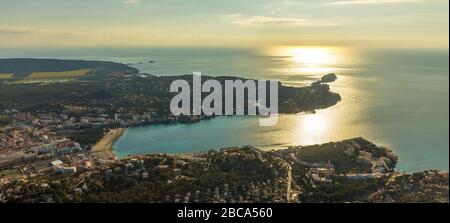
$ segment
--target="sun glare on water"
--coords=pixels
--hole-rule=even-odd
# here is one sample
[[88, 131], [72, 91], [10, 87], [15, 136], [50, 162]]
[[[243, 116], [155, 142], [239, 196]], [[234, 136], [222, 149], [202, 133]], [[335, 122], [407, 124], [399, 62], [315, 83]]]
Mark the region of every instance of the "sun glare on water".
[[324, 74], [334, 72], [336, 71], [340, 63], [345, 55], [343, 49], [335, 47], [289, 47], [278, 47], [274, 48], [270, 51], [271, 55], [281, 56], [285, 57], [289, 67], [290, 71], [295, 73], [320, 74]]
[[322, 117], [318, 115], [312, 114], [308, 115], [305, 115], [304, 119], [302, 120], [303, 122], [303, 128], [305, 132], [308, 132], [314, 135], [320, 134], [327, 129], [328, 125], [327, 121]]
[[310, 65], [324, 65], [331, 64], [335, 63], [335, 59], [330, 51], [324, 48], [292, 48], [290, 53], [294, 62]]
[[301, 72], [310, 73], [314, 73], [316, 74], [333, 72], [333, 65], [335, 65], [337, 60], [331, 49], [326, 48], [312, 47], [306, 48], [291, 48], [287, 50], [288, 55], [290, 56], [294, 66], [295, 66], [297, 71]]
[[330, 126], [329, 120], [325, 117], [321, 115], [315, 114], [303, 114], [305, 115], [297, 116], [296, 131], [294, 131], [296, 144], [301, 145], [312, 144], [316, 143], [327, 136], [327, 131]]
[[[269, 49], [265, 53], [275, 58], [280, 66], [284, 68], [279, 70], [280, 77], [284, 78], [287, 83], [291, 84], [297, 81], [304, 85], [309, 84], [327, 74], [332, 73], [336, 73], [339, 77], [339, 84], [345, 85], [347, 89], [351, 89], [352, 84], [345, 76], [341, 74], [353, 68], [351, 67], [355, 60], [356, 55], [354, 50], [342, 47], [310, 46], [306, 46], [302, 47], [298, 46], [282, 46]], [[329, 110], [315, 111], [317, 113], [296, 115], [296, 121], [292, 123], [282, 123], [291, 127], [289, 134], [292, 141], [292, 145], [305, 145], [316, 144], [343, 138], [346, 132], [354, 131], [350, 129], [343, 132], [338, 132], [334, 130], [342, 127], [337, 124], [343, 114], [338, 113], [347, 107], [337, 110], [327, 109]], [[344, 90], [339, 86], [334, 83], [332, 83], [333, 90], [344, 96], [348, 96], [348, 90]], [[348, 114], [348, 111], [344, 111]]]

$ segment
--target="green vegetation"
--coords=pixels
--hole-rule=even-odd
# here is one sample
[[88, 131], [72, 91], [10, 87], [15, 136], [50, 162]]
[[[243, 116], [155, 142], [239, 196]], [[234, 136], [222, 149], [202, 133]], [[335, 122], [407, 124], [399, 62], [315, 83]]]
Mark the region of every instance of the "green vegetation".
[[[359, 151], [363, 151], [370, 152], [374, 158], [386, 157], [393, 161], [389, 165], [392, 167], [396, 165], [397, 159], [390, 151], [382, 147], [378, 147], [374, 144], [362, 138], [354, 138], [356, 139], [346, 140], [341, 142], [325, 143], [327, 144], [306, 146], [296, 149], [283, 151], [279, 151], [278, 153], [287, 154], [293, 152], [297, 158], [303, 161], [315, 163], [318, 162], [329, 162], [334, 165], [337, 173], [355, 173], [359, 172], [366, 173], [370, 173], [372, 165], [370, 163], [358, 162], [357, 158], [359, 154]], [[349, 150], [349, 148], [353, 148], [353, 150]]]
[[25, 80], [47, 80], [64, 79], [68, 79], [81, 77], [85, 75], [91, 71], [91, 69], [80, 69], [78, 70], [69, 71], [55, 72], [35, 72], [25, 78]]
[[10, 170], [6, 170], [0, 171], [0, 178], [4, 177], [13, 176], [19, 173], [16, 169], [8, 169]]
[[102, 128], [88, 128], [69, 134], [67, 137], [72, 140], [76, 142], [80, 143], [81, 146], [85, 147], [93, 145], [99, 141], [103, 136], [105, 132], [106, 131]]
[[78, 82], [57, 82], [50, 84], [44, 85], [36, 83], [26, 84], [6, 84], [1, 86], [0, 91], [0, 110], [14, 108], [23, 112], [32, 111], [62, 111], [62, 105], [72, 105], [90, 107], [103, 107], [107, 108], [113, 112], [119, 108], [128, 108], [128, 110], [142, 111], [153, 110], [164, 110], [169, 111], [171, 95], [169, 91], [169, 84], [162, 79], [123, 78], [112, 78], [100, 81]]
[[373, 198], [375, 202], [393, 202], [400, 201], [406, 203], [429, 203], [431, 202], [448, 203], [449, 195], [449, 178], [448, 172], [432, 170], [411, 174], [395, 175], [390, 178], [384, 189], [378, 191]]
[[68, 60], [44, 59], [0, 59], [0, 73], [7, 73], [5, 74], [13, 73], [15, 77], [21, 78], [26, 77], [36, 72], [62, 72], [78, 70], [85, 69], [91, 69], [87, 76], [96, 77], [104, 77], [112, 73], [137, 74], [139, 71], [136, 69], [123, 64], [111, 62], [99, 61]]
[[[62, 105], [72, 105], [88, 107], [101, 107], [108, 108], [108, 110], [115, 111], [120, 108], [127, 108], [128, 111], [152, 111], [160, 113], [162, 115], [170, 113], [170, 101], [174, 94], [169, 91], [171, 82], [176, 79], [192, 79], [192, 76], [172, 77], [156, 77], [152, 76], [145, 78], [132, 76], [119, 78], [112, 77], [99, 80], [67, 82], [56, 82], [44, 85], [38, 83], [22, 84], [4, 84], [0, 89], [0, 109], [14, 108], [24, 112], [29, 111], [43, 111], [54, 110], [62, 107]], [[279, 100], [280, 98], [279, 113], [294, 113], [313, 110], [331, 106], [341, 100], [339, 95], [329, 91], [327, 85], [313, 87], [293, 88], [280, 85]], [[89, 74], [82, 77], [87, 78], [91, 75]], [[204, 76], [204, 79], [212, 78]]]
[[356, 155], [350, 156], [346, 155], [345, 152], [346, 148], [345, 144], [330, 144], [316, 145], [303, 147], [298, 150], [297, 156], [302, 160], [308, 162], [312, 162], [329, 161], [336, 165], [336, 172], [365, 172], [370, 170], [371, 165], [358, 164], [356, 159]]
[[50, 82], [54, 82], [69, 81], [84, 77], [85, 76], [92, 71], [90, 70], [92, 69], [80, 69], [78, 70], [69, 71], [53, 72], [35, 72], [28, 76], [9, 83], [12, 84], [28, 84], [33, 83]]
[[5, 74], [1, 73], [0, 74], [0, 80], [5, 79], [9, 79], [13, 77], [13, 74], [11, 73], [3, 73]]
[[[164, 155], [149, 155], [145, 158], [144, 169], [148, 171], [148, 178], [142, 179], [142, 170], [127, 171], [125, 165], [127, 161], [120, 162], [107, 168], [112, 172], [108, 174], [105, 170], [93, 172], [85, 177], [82, 184], [78, 183], [80, 179], [77, 174], [73, 175], [64, 175], [42, 176], [31, 178], [27, 183], [21, 182], [21, 197], [11, 197], [10, 202], [90, 202], [165, 202], [168, 194], [172, 199], [168, 202], [173, 202], [175, 195], [184, 195], [188, 193], [194, 194], [198, 189], [204, 195], [200, 201], [207, 202], [213, 195], [205, 195], [207, 187], [213, 192], [216, 187], [223, 188], [224, 184], [228, 184], [230, 192], [245, 194], [243, 186], [275, 179], [273, 175], [262, 172], [257, 174], [251, 172], [227, 170], [221, 170], [216, 167], [217, 162], [210, 163], [206, 160], [212, 159], [225, 160], [227, 155], [223, 153], [215, 153], [205, 157], [206, 161], [197, 162], [187, 159], [182, 159]], [[250, 150], [240, 151], [240, 158], [234, 161], [234, 166], [247, 165], [248, 161], [268, 169], [271, 164], [253, 159], [254, 152]], [[85, 187], [89, 189], [81, 193], [75, 192], [76, 187]], [[167, 168], [160, 168], [160, 166], [167, 166]], [[44, 183], [49, 186], [43, 187]], [[270, 200], [261, 200], [265, 202]]]
[[370, 202], [369, 198], [367, 195], [375, 192], [381, 187], [383, 187], [386, 181], [386, 178], [376, 179], [369, 179], [356, 181], [348, 180], [344, 178], [336, 178], [334, 183], [330, 185], [319, 185], [313, 188], [311, 187], [304, 187], [305, 192], [309, 193], [311, 196], [302, 196], [301, 201], [306, 203], [323, 202], [328, 203], [333, 202], [337, 203], [352, 202]]

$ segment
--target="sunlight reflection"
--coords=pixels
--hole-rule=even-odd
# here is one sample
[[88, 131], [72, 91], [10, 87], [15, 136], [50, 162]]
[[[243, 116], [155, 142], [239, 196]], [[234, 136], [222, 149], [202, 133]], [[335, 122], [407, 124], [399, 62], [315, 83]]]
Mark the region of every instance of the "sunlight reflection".
[[344, 62], [342, 58], [347, 58], [349, 53], [346, 49], [335, 47], [307, 46], [303, 47], [295, 46], [278, 46], [280, 47], [269, 48], [266, 53], [269, 55], [284, 58], [287, 73], [298, 75], [299, 74], [324, 74], [336, 72], [339, 70], [342, 70], [341, 64]]
[[291, 48], [293, 49], [289, 49], [289, 54], [295, 62], [307, 65], [321, 65], [334, 64], [336, 61], [336, 59], [330, 50], [325, 48]]
[[302, 72], [316, 74], [321, 74], [321, 75], [333, 72], [337, 69], [326, 67], [302, 67], [297, 69], [298, 72]]
[[322, 138], [327, 137], [328, 133], [329, 126], [330, 124], [328, 119], [324, 116], [316, 114], [306, 114], [298, 116], [297, 122], [297, 127], [295, 133], [295, 138], [298, 144], [314, 144], [322, 140]]

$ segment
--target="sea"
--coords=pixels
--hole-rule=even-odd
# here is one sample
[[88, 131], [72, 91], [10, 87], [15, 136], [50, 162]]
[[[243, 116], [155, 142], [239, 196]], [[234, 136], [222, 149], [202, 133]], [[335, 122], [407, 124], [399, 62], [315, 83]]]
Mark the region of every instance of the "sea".
[[250, 145], [264, 150], [281, 149], [296, 145], [311, 145], [359, 137], [363, 137], [379, 145], [393, 150], [401, 158], [397, 167], [399, 171], [414, 172], [429, 169], [449, 170], [449, 49], [356, 49], [344, 47], [288, 46], [277, 47], [243, 48], [82, 48], [0, 50], [0, 58], [13, 58], [22, 57], [76, 59], [103, 60], [127, 63], [145, 73], [162, 76], [190, 74], [196, 72], [213, 76], [235, 76], [268, 80], [278, 80], [286, 85], [299, 87], [311, 84], [327, 73], [336, 73], [338, 80], [331, 84], [331, 90], [340, 94], [343, 100], [335, 106], [312, 113], [305, 113], [290, 115], [280, 115], [277, 126], [263, 127], [258, 126], [259, 117], [221, 117], [193, 124], [155, 125], [128, 128], [122, 136], [113, 146], [114, 151], [120, 158], [134, 154], [157, 153], [188, 153], [230, 147]]

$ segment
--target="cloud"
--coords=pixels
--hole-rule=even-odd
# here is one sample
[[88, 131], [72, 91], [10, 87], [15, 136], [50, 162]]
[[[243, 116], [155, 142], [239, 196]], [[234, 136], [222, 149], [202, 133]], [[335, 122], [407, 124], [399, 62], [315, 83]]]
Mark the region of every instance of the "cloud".
[[140, 0], [122, 0], [122, 3], [127, 4], [135, 4], [140, 2]]
[[33, 34], [39, 31], [38, 29], [23, 27], [2, 26], [1, 26], [0, 27], [0, 34], [11, 35], [26, 35]]
[[313, 21], [306, 19], [302, 18], [288, 17], [280, 17], [258, 16], [247, 16], [240, 14], [233, 14], [226, 16], [231, 19], [233, 24], [242, 25], [271, 25], [294, 26], [335, 26], [338, 24], [317, 21]]
[[329, 5], [358, 5], [377, 4], [383, 4], [400, 3], [417, 2], [421, 0], [343, 0], [341, 1], [335, 1], [327, 3]]

